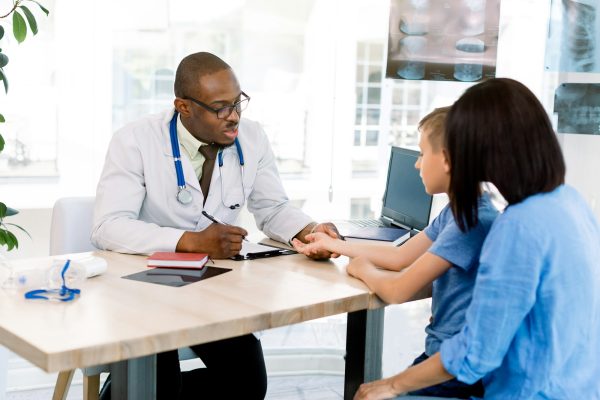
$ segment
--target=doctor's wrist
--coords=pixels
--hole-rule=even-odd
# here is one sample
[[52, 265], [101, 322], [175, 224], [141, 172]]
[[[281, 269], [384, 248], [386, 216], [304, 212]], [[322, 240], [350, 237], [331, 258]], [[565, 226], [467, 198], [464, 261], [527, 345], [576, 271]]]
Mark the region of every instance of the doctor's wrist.
[[318, 225], [318, 223], [314, 222], [312, 222], [307, 225], [299, 232], [293, 237], [295, 238], [305, 243], [306, 243], [306, 241], [305, 236], [311, 233], [314, 233], [314, 231]]
[[192, 232], [185, 231], [180, 238], [176, 246], [175, 252], [190, 252], [194, 242]]
[[185, 231], [178, 241], [175, 252], [207, 252], [208, 254], [208, 249], [204, 248], [206, 246], [202, 246], [202, 243], [204, 243], [203, 236], [203, 231], [197, 232]]

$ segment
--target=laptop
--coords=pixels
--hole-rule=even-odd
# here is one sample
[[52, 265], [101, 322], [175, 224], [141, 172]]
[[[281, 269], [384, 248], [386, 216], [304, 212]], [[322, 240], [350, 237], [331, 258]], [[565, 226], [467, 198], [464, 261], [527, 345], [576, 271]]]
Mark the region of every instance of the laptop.
[[338, 228], [343, 236], [362, 239], [389, 241], [399, 245], [428, 226], [433, 197], [426, 192], [418, 171], [414, 166], [419, 156], [419, 151], [393, 146], [391, 150], [381, 216], [377, 219], [348, 220], [341, 223]]

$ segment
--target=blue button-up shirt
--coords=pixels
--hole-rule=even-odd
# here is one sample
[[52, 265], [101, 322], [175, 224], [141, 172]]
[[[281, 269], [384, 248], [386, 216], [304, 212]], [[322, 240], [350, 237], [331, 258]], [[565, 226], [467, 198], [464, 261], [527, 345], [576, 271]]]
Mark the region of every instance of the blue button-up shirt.
[[510, 206], [496, 219], [484, 244], [472, 300], [466, 314], [466, 324], [460, 333], [442, 343], [441, 356], [444, 367], [461, 381], [472, 383], [483, 377], [487, 399], [600, 399], [600, 229], [596, 219], [583, 199], [573, 188], [563, 185], [551, 192], [532, 196], [520, 203]]

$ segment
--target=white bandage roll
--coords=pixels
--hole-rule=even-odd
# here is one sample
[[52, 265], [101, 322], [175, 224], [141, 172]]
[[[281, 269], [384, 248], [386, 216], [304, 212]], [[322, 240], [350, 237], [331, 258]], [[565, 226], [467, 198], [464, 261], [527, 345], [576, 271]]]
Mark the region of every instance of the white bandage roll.
[[76, 264], [84, 268], [86, 278], [90, 278], [101, 274], [107, 271], [107, 264], [106, 260], [100, 257], [93, 256], [89, 256], [84, 258], [72, 260], [72, 263]]

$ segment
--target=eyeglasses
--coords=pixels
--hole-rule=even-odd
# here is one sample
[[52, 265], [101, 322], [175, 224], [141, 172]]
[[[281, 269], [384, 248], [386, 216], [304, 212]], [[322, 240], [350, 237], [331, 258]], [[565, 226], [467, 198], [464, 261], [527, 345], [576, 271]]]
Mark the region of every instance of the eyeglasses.
[[240, 94], [245, 97], [232, 105], [227, 106], [217, 109], [215, 109], [204, 103], [191, 97], [183, 97], [183, 99], [190, 100], [203, 108], [216, 114], [217, 118], [222, 119], [227, 119], [232, 113], [235, 110], [238, 116], [245, 110], [250, 100], [249, 96], [243, 92]]

